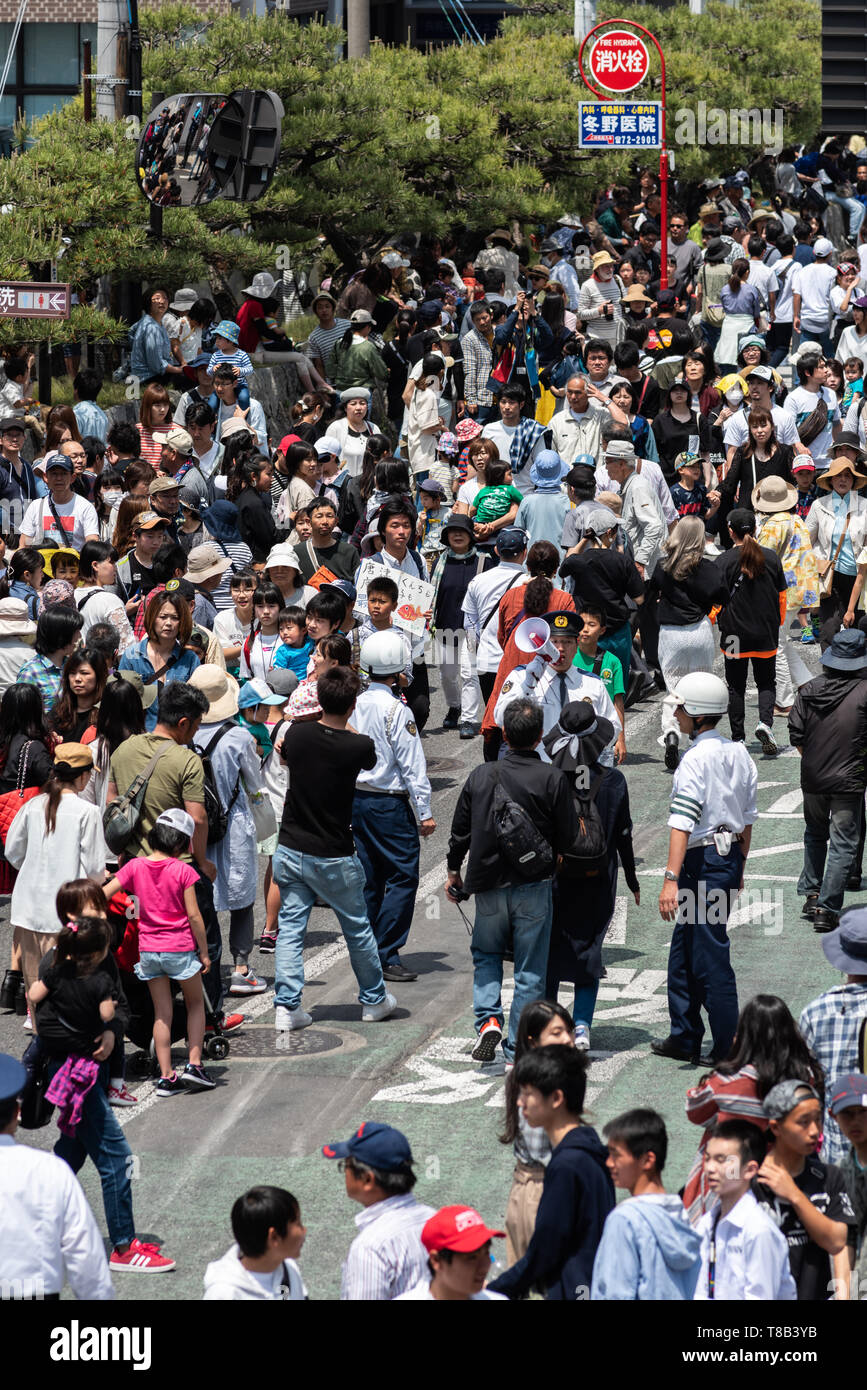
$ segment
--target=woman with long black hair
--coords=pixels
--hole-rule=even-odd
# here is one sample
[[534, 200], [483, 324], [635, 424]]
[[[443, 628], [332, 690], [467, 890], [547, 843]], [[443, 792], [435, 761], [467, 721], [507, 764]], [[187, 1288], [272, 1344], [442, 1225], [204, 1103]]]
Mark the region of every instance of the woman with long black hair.
[[96, 651], [74, 654], [68, 657], [64, 665], [60, 693], [52, 711], [50, 722], [53, 734], [63, 742], [82, 742], [88, 730], [96, 725], [96, 714], [108, 677], [108, 668], [103, 656]]
[[278, 531], [271, 512], [271, 487], [273, 476], [273, 464], [263, 456], [247, 452], [239, 457], [228, 483], [227, 500], [234, 502], [238, 512], [238, 528], [242, 538], [252, 551], [254, 564], [263, 562], [278, 539]]
[[710, 1130], [717, 1121], [745, 1120], [765, 1131], [768, 1123], [761, 1101], [778, 1081], [790, 1079], [804, 1081], [823, 1093], [824, 1087], [823, 1069], [802, 1037], [785, 1002], [777, 996], [759, 993], [746, 1003], [740, 1013], [733, 1045], [728, 1057], [700, 1079], [696, 1086], [686, 1092], [686, 1115], [691, 1122], [705, 1127], [699, 1149], [684, 1188], [683, 1201], [689, 1219], [694, 1226], [714, 1200], [715, 1194], [708, 1191], [704, 1177], [704, 1152]]

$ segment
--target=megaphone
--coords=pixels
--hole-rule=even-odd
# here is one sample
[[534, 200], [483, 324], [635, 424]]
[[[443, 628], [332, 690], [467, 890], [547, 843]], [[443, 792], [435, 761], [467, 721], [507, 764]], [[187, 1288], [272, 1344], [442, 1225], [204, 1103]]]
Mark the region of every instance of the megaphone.
[[515, 633], [515, 643], [519, 650], [541, 656], [544, 660], [557, 662], [562, 655], [550, 639], [550, 625], [542, 618], [529, 618], [520, 623]]

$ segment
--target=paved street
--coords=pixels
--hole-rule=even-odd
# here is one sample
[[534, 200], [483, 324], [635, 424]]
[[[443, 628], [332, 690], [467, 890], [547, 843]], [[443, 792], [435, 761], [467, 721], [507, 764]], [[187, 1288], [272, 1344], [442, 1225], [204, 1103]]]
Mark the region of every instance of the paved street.
[[[399, 1000], [399, 1012], [385, 1023], [363, 1025], [341, 936], [330, 911], [314, 910], [308, 939], [306, 1004], [315, 1024], [300, 1034], [274, 1035], [271, 993], [239, 1005], [251, 1021], [232, 1041], [230, 1058], [212, 1067], [221, 1084], [215, 1092], [157, 1101], [150, 1083], [137, 1081], [135, 1054], [128, 1050], [130, 1084], [141, 1098], [137, 1109], [118, 1112], [135, 1155], [134, 1201], [139, 1236], [160, 1239], [179, 1266], [163, 1279], [115, 1279], [119, 1298], [200, 1298], [204, 1266], [230, 1245], [229, 1212], [235, 1197], [257, 1181], [285, 1185], [298, 1197], [309, 1233], [301, 1265], [312, 1298], [337, 1297], [341, 1263], [355, 1230], [341, 1175], [318, 1152], [323, 1142], [346, 1137], [363, 1119], [389, 1122], [407, 1132], [416, 1158], [419, 1196], [429, 1203], [472, 1202], [492, 1224], [502, 1224], [510, 1182], [512, 1153], [496, 1139], [502, 1118], [502, 1078], [484, 1074], [472, 1060], [471, 966], [465, 924], [442, 892], [449, 821], [459, 786], [482, 752], [480, 742], [465, 743], [438, 728], [444, 710], [437, 692], [425, 745], [433, 788], [437, 833], [422, 843], [422, 884], [405, 961], [421, 973], [417, 983], [391, 987]], [[655, 1105], [667, 1119], [671, 1141], [666, 1177], [673, 1190], [684, 1180], [699, 1137], [683, 1116], [683, 1091], [700, 1074], [690, 1067], [651, 1056], [649, 1039], [667, 1033], [665, 974], [669, 931], [656, 906], [667, 843], [666, 823], [670, 776], [662, 770], [658, 705], [654, 700], [628, 713], [628, 774], [642, 902], [637, 908], [623, 884], [604, 953], [606, 969], [592, 1034], [589, 1118], [598, 1127], [621, 1110], [639, 1103]], [[730, 926], [741, 1002], [760, 990], [782, 994], [794, 1012], [836, 980], [811, 929], [800, 920], [795, 887], [801, 860], [802, 825], [797, 755], [787, 747], [776, 760], [759, 759], [758, 745], [749, 745], [759, 764], [759, 821], [754, 833], [744, 898]], [[5, 1014], [0, 1017], [0, 1049], [21, 1052], [21, 1020]], [[96, 1172], [88, 1164], [81, 1177], [101, 1229], [105, 1224]], [[57, 1135], [53, 1125], [23, 1139], [47, 1148]], [[253, 957], [253, 965], [272, 981], [273, 957]], [[748, 732], [756, 723], [755, 689], [748, 696]], [[777, 736], [784, 745], [785, 721], [777, 721]], [[817, 669], [815, 648], [807, 659]]]

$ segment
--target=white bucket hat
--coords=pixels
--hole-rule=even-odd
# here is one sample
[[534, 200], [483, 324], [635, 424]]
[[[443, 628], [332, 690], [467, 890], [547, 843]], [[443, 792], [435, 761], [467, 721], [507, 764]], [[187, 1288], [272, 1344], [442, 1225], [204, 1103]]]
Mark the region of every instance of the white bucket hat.
[[261, 299], [266, 299], [272, 296], [276, 287], [276, 283], [273, 276], [268, 272], [261, 272], [254, 275], [251, 285], [244, 288], [242, 293]]

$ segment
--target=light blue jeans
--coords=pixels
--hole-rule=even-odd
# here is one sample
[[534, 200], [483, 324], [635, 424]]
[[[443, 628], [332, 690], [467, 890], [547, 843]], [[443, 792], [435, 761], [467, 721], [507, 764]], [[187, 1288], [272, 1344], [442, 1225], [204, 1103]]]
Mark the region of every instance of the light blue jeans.
[[825, 192], [826, 200], [846, 209], [849, 215], [848, 235], [851, 241], [856, 241], [867, 210], [864, 205], [859, 199], [844, 197], [832, 192]]
[[546, 973], [552, 922], [552, 880], [548, 879], [538, 882], [513, 884], [475, 894], [475, 920], [471, 944], [474, 972], [473, 998], [475, 1024], [477, 1032], [489, 1018], [495, 1017], [502, 1027], [504, 1020], [501, 997], [504, 952], [511, 948], [514, 953], [514, 996], [510, 1012], [508, 1037], [502, 1048], [507, 1060], [513, 1060], [518, 1025], [523, 1008], [532, 1001], [544, 998]]
[[363, 1006], [383, 1002], [386, 992], [377, 944], [369, 921], [364, 898], [365, 875], [358, 857], [323, 858], [305, 855], [279, 844], [273, 858], [273, 877], [280, 891], [279, 927], [275, 955], [275, 1004], [293, 1010], [300, 1007], [304, 983], [303, 950], [310, 912], [317, 898], [324, 900], [334, 911], [347, 944], [351, 964], [359, 986], [359, 1001]]

